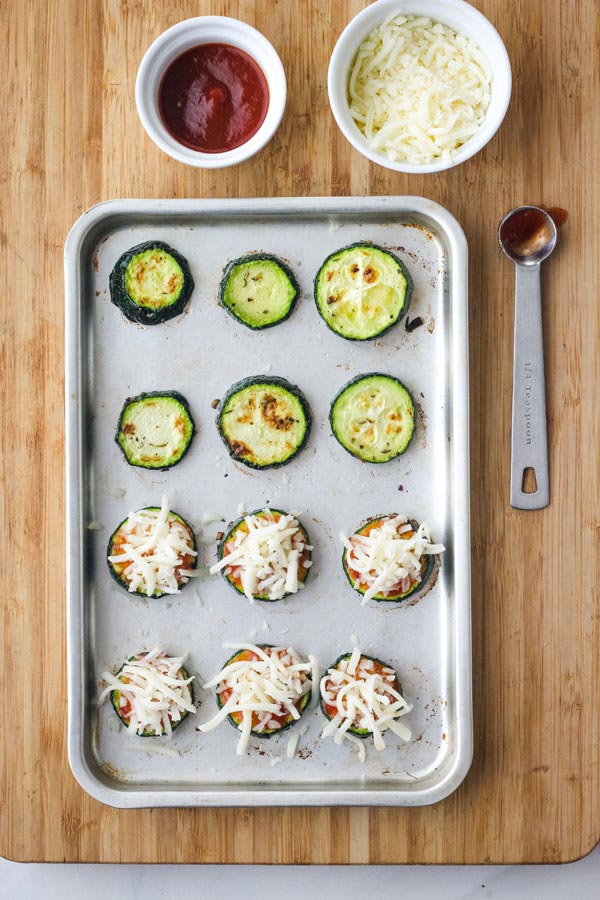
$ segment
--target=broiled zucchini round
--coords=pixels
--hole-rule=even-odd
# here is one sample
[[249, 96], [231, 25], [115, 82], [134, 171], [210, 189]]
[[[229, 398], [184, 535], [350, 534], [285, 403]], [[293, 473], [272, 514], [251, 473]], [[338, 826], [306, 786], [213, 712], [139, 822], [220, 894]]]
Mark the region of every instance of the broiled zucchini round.
[[[249, 534], [248, 521], [259, 519], [268, 525], [279, 522], [286, 517], [290, 521], [286, 528], [295, 528], [295, 533], [286, 538], [285, 547], [273, 544], [270, 554], [262, 555], [262, 575], [255, 575], [256, 587], [247, 595], [244, 585], [247, 566], [242, 558], [235, 558], [231, 566], [220, 567], [219, 571], [230, 585], [241, 595], [251, 596], [253, 600], [275, 602], [296, 592], [304, 584], [311, 566], [311, 547], [308, 535], [302, 524], [289, 514], [280, 510], [267, 508], [256, 510], [237, 519], [226, 531], [218, 546], [217, 553], [219, 563], [226, 560], [233, 553], [240, 549]], [[295, 568], [290, 579], [290, 566], [293, 562]], [[266, 538], [261, 550], [266, 548], [269, 542]], [[255, 536], [259, 537], [261, 532], [255, 531]], [[278, 581], [272, 581], [279, 574]]]
[[[268, 738], [289, 728], [298, 721], [290, 712], [279, 714], [271, 714], [268, 728], [259, 728], [259, 716], [258, 712], [253, 712], [251, 733], [256, 737]], [[223, 670], [227, 666], [237, 662], [249, 660], [250, 661], [258, 659], [257, 654], [247, 649], [243, 649], [233, 654], [223, 665]], [[313, 689], [309, 689], [294, 705], [297, 711], [301, 714], [309, 703]], [[219, 710], [223, 707], [233, 692], [229, 688], [217, 691], [217, 703]], [[242, 722], [243, 717], [241, 712], [234, 712], [227, 716], [229, 722], [238, 730]], [[281, 649], [268, 644], [257, 644], [256, 646], [268, 654], [272, 651]]]
[[136, 467], [165, 470], [179, 463], [189, 448], [195, 429], [194, 423], [187, 400], [177, 391], [143, 393], [126, 401], [121, 412], [115, 438], [129, 464]]
[[221, 305], [236, 319], [251, 329], [258, 330], [273, 326], [287, 319], [291, 313], [298, 294], [298, 285], [292, 272], [282, 261], [271, 255], [265, 254], [255, 254], [236, 259], [229, 263], [224, 272], [220, 287], [219, 296]]
[[[388, 590], [375, 593], [370, 599], [380, 602], [399, 602], [420, 593], [426, 586], [439, 561], [439, 557], [434, 554], [423, 553], [420, 558], [420, 571], [418, 579], [411, 574], [400, 580]], [[370, 518], [359, 526], [350, 538], [351, 544], [353, 536], [362, 535], [367, 536], [381, 528], [384, 523], [398, 518], [402, 518], [402, 523], [407, 529], [400, 532], [400, 528], [396, 529], [398, 539], [409, 540], [419, 531], [419, 525], [414, 519], [408, 520], [392, 514]], [[373, 583], [376, 574], [370, 579], [365, 580], [363, 576], [352, 567], [352, 561], [355, 550], [349, 550], [347, 546], [343, 550], [342, 561], [343, 569], [352, 588], [364, 596]]]
[[[195, 570], [197, 565], [197, 547], [193, 529], [183, 518], [173, 511], [168, 511], [166, 518], [169, 548], [167, 552], [170, 558], [176, 553], [174, 564], [167, 570], [154, 563], [154, 547], [150, 546], [153, 542], [153, 529], [163, 508], [147, 507], [132, 514], [120, 523], [109, 539], [107, 551], [107, 560], [110, 573], [115, 581], [129, 592], [155, 598], [176, 593], [189, 581], [189, 572]], [[128, 547], [132, 534], [136, 545], [145, 545], [142, 561], [138, 564], [129, 552]], [[138, 559], [140, 554], [134, 554]]]
[[110, 275], [109, 281], [111, 300], [128, 319], [139, 324], [152, 325], [164, 322], [182, 313], [193, 290], [194, 283], [187, 261], [175, 250], [162, 241], [148, 241], [132, 247], [119, 258]]
[[232, 458], [256, 469], [274, 468], [288, 463], [302, 448], [306, 442], [310, 430], [311, 416], [308, 404], [300, 389], [281, 377], [252, 376], [234, 384], [228, 391], [218, 407], [216, 422], [218, 430]]
[[343, 248], [327, 257], [316, 276], [314, 289], [315, 299], [318, 311], [330, 329], [346, 339], [359, 341], [371, 339], [381, 335], [399, 321], [408, 310], [412, 293], [412, 280], [400, 260], [390, 252], [372, 244], [360, 242]]
[[340, 444], [352, 455], [366, 462], [384, 463], [405, 452], [411, 440], [415, 426], [415, 407], [409, 391], [396, 377], [379, 373], [370, 373], [357, 376], [345, 385], [333, 400], [330, 411], [330, 422], [333, 433]]
[[[387, 680], [393, 676], [393, 680], [389, 680], [389, 684], [398, 694], [402, 694], [402, 688], [394, 670], [389, 664], [378, 659], [361, 654], [356, 669], [355, 680], [366, 681], [370, 674], [378, 674], [382, 679]], [[336, 705], [323, 697], [323, 687], [327, 692], [330, 698], [336, 693], [337, 686], [330, 680], [328, 684], [327, 674], [321, 681], [320, 707], [326, 718], [331, 721], [338, 715], [338, 709]], [[372, 728], [362, 727], [357, 724], [353, 724], [346, 730], [362, 739], [373, 733]], [[328, 669], [343, 670], [347, 667], [347, 663], [352, 657], [352, 651], [341, 655]]]

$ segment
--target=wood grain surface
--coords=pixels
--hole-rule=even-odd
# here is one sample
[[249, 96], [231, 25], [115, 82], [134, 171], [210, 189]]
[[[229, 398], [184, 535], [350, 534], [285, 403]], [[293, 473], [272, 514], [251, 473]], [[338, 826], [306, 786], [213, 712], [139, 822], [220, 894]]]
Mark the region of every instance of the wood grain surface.
[[[328, 109], [326, 68], [336, 37], [365, 0], [37, 0], [2, 0], [4, 104], [0, 249], [2, 323], [1, 594], [0, 853], [12, 859], [46, 861], [323, 863], [454, 863], [566, 861], [587, 853], [600, 838], [600, 634], [598, 597], [599, 495], [599, 323], [598, 270], [600, 99], [598, 72], [598, 6], [594, 0], [475, 0], [501, 33], [512, 60], [515, 92], [502, 130], [478, 156], [454, 170], [434, 176], [402, 176], [366, 162], [340, 135]], [[470, 250], [470, 294], [475, 760], [465, 784], [445, 802], [424, 809], [160, 810], [118, 811], [94, 802], [77, 786], [68, 767], [66, 752], [63, 381], [63, 245], [67, 230], [84, 209], [101, 200], [122, 197], [161, 198], [409, 193], [425, 195], [448, 207], [465, 228]], [[253, 160], [229, 170], [201, 172], [164, 156], [145, 135], [134, 109], [134, 80], [143, 51], [160, 32], [181, 19], [204, 13], [229, 14], [257, 26], [277, 47], [287, 72], [289, 95], [285, 119], [275, 139]], [[508, 504], [513, 305], [513, 271], [496, 246], [496, 226], [503, 213], [523, 201], [564, 206], [571, 216], [543, 273], [552, 502], [545, 511], [522, 513]]]

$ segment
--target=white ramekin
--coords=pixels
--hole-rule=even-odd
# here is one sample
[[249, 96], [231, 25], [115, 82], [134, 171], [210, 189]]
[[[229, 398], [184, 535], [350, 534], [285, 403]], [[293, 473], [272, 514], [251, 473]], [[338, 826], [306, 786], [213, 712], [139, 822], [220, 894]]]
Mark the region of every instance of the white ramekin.
[[[331, 108], [339, 128], [350, 143], [367, 158], [384, 167], [401, 172], [421, 174], [443, 171], [458, 165], [473, 156], [493, 137], [503, 120], [510, 100], [512, 81], [510, 62], [506, 49], [496, 29], [480, 12], [463, 0], [378, 0], [353, 18], [339, 38], [332, 54], [328, 74], [328, 91]], [[474, 40], [487, 57], [493, 72], [490, 103], [481, 127], [456, 153], [450, 162], [437, 161], [433, 163], [418, 165], [393, 161], [370, 147], [350, 114], [347, 96], [347, 87], [350, 71], [360, 44], [375, 27], [395, 14], [423, 15], [448, 26]]]
[[[137, 74], [135, 93], [138, 113], [146, 132], [158, 147], [176, 160], [195, 167], [218, 168], [234, 165], [252, 157], [271, 139], [281, 122], [286, 102], [286, 77], [280, 58], [271, 43], [256, 29], [239, 20], [221, 16], [202, 16], [185, 20], [168, 29], [153, 42], [144, 55]], [[256, 61], [264, 73], [268, 85], [269, 101], [266, 117], [258, 130], [247, 142], [232, 150], [214, 153], [196, 151], [181, 144], [167, 131], [160, 116], [158, 105], [158, 92], [164, 72], [172, 61], [191, 48], [206, 43], [224, 43], [242, 49]]]

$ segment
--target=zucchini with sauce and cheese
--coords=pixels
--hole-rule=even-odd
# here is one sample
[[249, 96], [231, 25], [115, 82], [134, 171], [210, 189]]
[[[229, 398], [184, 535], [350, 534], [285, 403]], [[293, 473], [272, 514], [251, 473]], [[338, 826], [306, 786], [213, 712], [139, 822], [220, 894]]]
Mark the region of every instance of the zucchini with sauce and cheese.
[[111, 300], [130, 321], [145, 325], [160, 324], [182, 313], [186, 306], [194, 287], [194, 282], [186, 259], [166, 243], [159, 241], [147, 241], [131, 248], [120, 256], [110, 275], [109, 282]]
[[300, 452], [307, 440], [311, 424], [311, 413], [306, 399], [299, 388], [282, 378], [274, 376], [253, 376], [234, 384], [228, 391], [218, 407], [216, 421], [218, 430], [232, 458], [252, 468], [261, 469], [278, 467], [288, 463]]
[[229, 584], [252, 603], [256, 600], [267, 601], [277, 601], [303, 588], [309, 570], [312, 565], [311, 554], [312, 548], [306, 530], [293, 515], [276, 509], [259, 509], [236, 520], [228, 529], [219, 544], [217, 552], [219, 561], [209, 569], [212, 575], [220, 571]]
[[207, 689], [216, 688], [218, 712], [211, 720], [199, 726], [199, 731], [210, 732], [227, 718], [236, 729], [241, 732], [236, 751], [239, 756], [246, 752], [251, 735], [261, 738], [267, 738], [280, 733], [298, 722], [310, 700], [313, 683], [317, 678], [317, 664], [314, 656], [304, 661], [292, 647], [280, 647], [264, 644], [224, 644], [226, 648], [236, 649], [234, 654], [228, 659], [219, 673], [203, 686]]
[[389, 730], [406, 742], [411, 739], [411, 730], [398, 719], [412, 711], [412, 705], [405, 700], [395, 670], [388, 664], [374, 657], [367, 657], [356, 646], [352, 652], [342, 654], [328, 669], [320, 682], [320, 701], [322, 712], [329, 721], [322, 733], [323, 737], [333, 737], [336, 744], [342, 744], [345, 739], [355, 745], [363, 762], [366, 757], [364, 746], [358, 739], [373, 735], [375, 748], [382, 751], [386, 746], [382, 735]]
[[385, 602], [396, 602], [415, 597], [427, 586], [439, 564], [439, 554], [445, 550], [443, 544], [432, 543], [429, 527], [395, 513], [371, 518], [359, 526], [351, 536], [340, 535], [344, 548], [342, 560], [345, 574], [352, 587], [363, 596], [362, 605], [371, 600]]
[[149, 507], [133, 512], [115, 529], [108, 542], [107, 560], [110, 572], [115, 581], [129, 592], [156, 598], [180, 592], [181, 587], [197, 574], [197, 548], [194, 532], [187, 522], [175, 512], [169, 510], [167, 498], [163, 496], [161, 507]]
[[401, 261], [389, 251], [370, 243], [356, 243], [339, 250], [327, 257], [316, 276], [314, 291], [318, 312], [332, 331], [349, 340], [364, 341], [380, 336], [399, 321], [408, 311], [412, 293], [412, 281]]
[[338, 441], [349, 453], [365, 462], [384, 463], [404, 453], [412, 438], [415, 426], [415, 406], [409, 391], [398, 379], [390, 375], [377, 373], [356, 376], [342, 388], [332, 402], [329, 419], [333, 433]]
[[219, 291], [220, 303], [230, 315], [251, 329], [256, 330], [271, 327], [289, 318], [298, 295], [298, 285], [292, 272], [282, 261], [269, 254], [255, 254], [236, 259], [229, 263], [224, 272]]
[[115, 439], [129, 464], [140, 468], [166, 470], [180, 462], [189, 448], [195, 430], [195, 426], [188, 403], [182, 395], [175, 391], [144, 393], [126, 400], [120, 415]]
[[128, 658], [115, 675], [109, 672], [102, 674], [108, 686], [100, 694], [99, 702], [103, 702], [108, 696], [116, 714], [130, 732], [142, 737], [169, 736], [191, 713], [195, 715], [193, 684], [194, 676], [190, 676], [183, 663], [185, 657], [172, 657], [156, 646], [152, 651], [137, 654]]

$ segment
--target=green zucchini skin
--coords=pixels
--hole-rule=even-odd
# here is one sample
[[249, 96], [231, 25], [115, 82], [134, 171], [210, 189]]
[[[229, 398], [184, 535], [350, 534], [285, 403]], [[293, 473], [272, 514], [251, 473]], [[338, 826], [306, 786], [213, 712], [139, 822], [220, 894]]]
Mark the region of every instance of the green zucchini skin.
[[[244, 256], [230, 261], [224, 271], [219, 289], [219, 302], [229, 315], [252, 330], [262, 330], [273, 327], [289, 318], [295, 306], [299, 292], [299, 286], [291, 269], [280, 259], [270, 254], [258, 253]], [[255, 294], [260, 292], [260, 287], [256, 286], [254, 298], [249, 298], [244, 284], [239, 284], [239, 280], [245, 268], [244, 278], [261, 279], [266, 275], [279, 282], [273, 286], [277, 291], [276, 304], [271, 296], [262, 300]], [[256, 305], [256, 309], [249, 306], [250, 301]], [[253, 269], [255, 274], [250, 274]]]
[[[287, 464], [300, 452], [307, 442], [312, 422], [312, 416], [308, 402], [300, 389], [283, 378], [276, 376], [251, 376], [240, 381], [231, 386], [221, 401], [217, 409], [216, 422], [217, 429], [232, 459], [238, 461], [251, 468], [258, 470], [276, 468]], [[289, 429], [298, 424], [298, 434], [294, 439], [290, 448], [285, 449], [279, 454], [264, 454], [260, 449], [260, 440], [253, 435], [253, 442], [259, 449], [252, 448], [234, 436], [231, 432], [237, 429], [237, 421], [235, 428], [227, 425], [226, 417], [232, 414], [235, 399], [244, 391], [249, 403], [253, 395], [259, 394], [263, 388], [270, 388], [274, 393], [289, 397], [287, 402], [292, 404], [298, 417], [289, 424]], [[274, 427], [269, 422], [269, 416], [261, 409], [260, 415], [266, 420], [270, 435], [275, 438], [279, 429], [278, 424]], [[287, 416], [284, 424], [288, 424]]]
[[[120, 691], [115, 690], [110, 693], [110, 702], [117, 716], [124, 726], [128, 728], [127, 720], [121, 713], [119, 706]], [[175, 731], [189, 715], [189, 710], [183, 710], [179, 721], [171, 723], [171, 730]], [[118, 677], [126, 664], [134, 661], [144, 655], [144, 652], [127, 658], [127, 662], [122, 664], [115, 677]], [[145, 731], [141, 734], [135, 735], [139, 737], [158, 737], [167, 733], [164, 729], [159, 736], [154, 731]], [[191, 704], [195, 702], [193, 681], [188, 686], [190, 692]], [[189, 673], [183, 665], [179, 670], [182, 674], [184, 679], [189, 678]]]
[[[362, 738], [367, 738], [372, 732], [371, 730], [358, 728], [352, 726], [347, 730], [352, 734]], [[334, 663], [327, 667], [327, 671], [330, 669], [337, 669], [342, 661], [349, 659], [352, 655], [352, 651], [342, 654], [336, 659]], [[368, 656], [361, 653], [361, 659], [369, 659], [384, 667], [394, 668], [390, 664], [379, 659], [373, 656]], [[324, 701], [322, 695], [320, 695], [320, 707], [323, 714], [329, 721], [333, 718], [328, 712]], [[395, 680], [392, 686], [402, 695], [402, 689], [396, 673]]]
[[[175, 391], [157, 391], [142, 393], [133, 397], [126, 399], [120, 414], [115, 436], [115, 440], [129, 465], [147, 469], [165, 471], [181, 462], [188, 451], [195, 432], [195, 425], [188, 402], [181, 394]], [[128, 441], [127, 428], [131, 428], [133, 424], [131, 420], [136, 412], [135, 407], [148, 407], [154, 400], [163, 401], [172, 401], [172, 405], [183, 420], [184, 430], [180, 444], [170, 456], [144, 461], [143, 457], [137, 454], [142, 453], [139, 449], [131, 446], [133, 439]]]
[[[381, 336], [402, 319], [409, 309], [413, 290], [412, 278], [401, 261], [392, 253], [377, 245], [366, 242], [355, 242], [332, 253], [323, 262], [314, 280], [314, 296], [317, 309], [328, 328], [338, 335], [348, 340], [359, 341], [371, 340]], [[378, 270], [384, 272], [392, 283], [389, 289], [393, 292], [393, 305], [379, 311], [371, 325], [352, 322], [352, 309], [344, 311], [338, 304], [342, 298], [336, 285], [336, 276], [343, 278], [342, 272], [347, 271], [343, 286], [346, 292], [355, 266], [360, 272], [360, 266], [355, 259], [366, 256], [367, 261], [363, 273], [363, 280], [367, 281], [369, 266], [376, 278]], [[380, 285], [376, 282], [371, 289], [371, 296]], [[368, 291], [361, 290], [361, 304]], [[390, 300], [382, 298], [384, 304]]]
[[[301, 720], [291, 719], [281, 727], [273, 730], [259, 732], [251, 728], [251, 734], [258, 738], [270, 738], [287, 730]], [[306, 708], [312, 696], [312, 687], [301, 699], [300, 705], [297, 708], [301, 715]], [[246, 651], [237, 651], [223, 664], [222, 669], [235, 661], [239, 655]], [[228, 715], [227, 719], [234, 728], [239, 731], [238, 725], [232, 715]], [[224, 705], [221, 698], [221, 694], [217, 693], [216, 696], [218, 709], [221, 709]], [[256, 646], [263, 650], [271, 648], [276, 645], [268, 644], [256, 644]]]
[[[391, 596], [384, 594], [376, 594], [371, 600], [383, 603], [397, 603], [417, 596], [427, 585], [439, 561], [439, 557], [435, 555], [424, 555], [425, 565], [422, 571], [421, 581], [416, 583], [408, 591]], [[345, 547], [342, 556], [342, 566], [347, 579], [351, 587], [360, 595], [364, 595], [366, 591], [355, 584], [349, 569], [348, 551]], [[387, 514], [372, 517], [362, 522], [352, 534], [360, 534], [371, 524], [394, 516], [396, 514]], [[415, 519], [408, 519], [409, 523], [412, 527], [413, 531], [417, 531], [419, 524]]]
[[[363, 375], [359, 375], [347, 382], [333, 399], [330, 409], [329, 419], [333, 435], [347, 452], [364, 462], [379, 464], [388, 462], [406, 451], [413, 437], [416, 421], [415, 405], [412, 396], [404, 384], [398, 379], [388, 374], [372, 372]], [[398, 438], [389, 440], [381, 451], [371, 451], [348, 434], [341, 421], [345, 403], [350, 401], [351, 397], [357, 394], [357, 386], [362, 383], [366, 392], [371, 386], [380, 389], [393, 390], [397, 397], [397, 401], [402, 401], [403, 407], [400, 411], [407, 416], [407, 424]], [[398, 406], [390, 411], [397, 416]]]
[[[237, 529], [244, 521], [247, 515], [253, 516], [262, 514], [266, 512], [275, 513], [282, 516], [288, 514], [281, 510], [272, 508], [260, 508], [240, 517], [228, 526], [228, 528], [219, 542], [217, 549], [217, 557], [218, 561], [222, 561], [226, 543], [231, 539]], [[237, 586], [234, 580], [222, 569], [220, 573], [229, 585], [239, 594], [245, 597], [244, 590]], [[272, 599], [268, 596], [254, 595], [255, 600], [272, 603], [280, 602], [276, 599]], [[305, 537], [305, 543], [310, 545], [309, 535], [302, 523], [297, 518], [299, 528], [303, 533]], [[299, 576], [299, 581], [305, 582], [311, 569], [305, 569], [302, 576]], [[292, 594], [287, 593], [280, 599], [284, 599]]]
[[[186, 259], [166, 243], [159, 241], [147, 241], [134, 246], [121, 255], [110, 274], [109, 283], [111, 300], [130, 321], [144, 325], [153, 325], [160, 324], [181, 314], [186, 306], [194, 287], [194, 282]], [[182, 284], [169, 302], [160, 306], [141, 305], [135, 302], [126, 284], [129, 267], [139, 261], [142, 256], [153, 249], [172, 258], [174, 262], [173, 271], [177, 278], [182, 275]]]
[[[173, 596], [173, 595], [155, 591], [150, 597], [141, 591], [131, 593], [128, 589], [128, 582], [115, 571], [113, 564], [107, 559], [107, 564], [112, 578], [119, 586], [125, 589], [130, 596], [134, 593], [139, 596], [149, 599], [159, 599], [165, 596]], [[191, 549], [197, 552], [197, 546], [194, 531], [186, 520], [170, 509], [168, 517], [176, 519], [184, 525], [189, 533]], [[114, 543], [121, 529], [128, 522], [128, 516], [117, 527], [110, 536], [107, 547], [107, 557], [114, 555]], [[193, 569], [197, 568], [198, 558], [196, 555], [188, 568]], [[146, 507], [145, 510], [159, 511], [160, 507]], [[183, 581], [180, 585], [181, 591], [187, 585]]]

